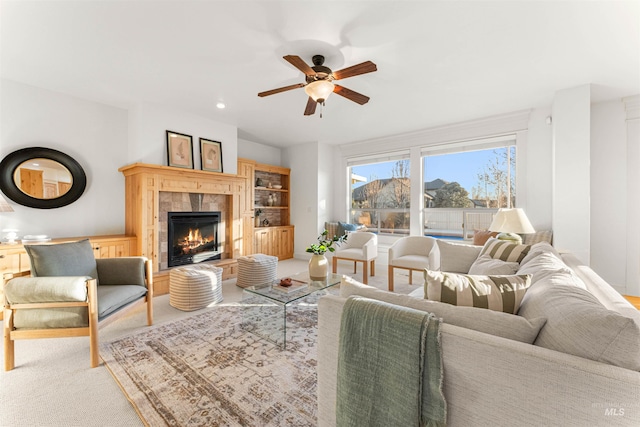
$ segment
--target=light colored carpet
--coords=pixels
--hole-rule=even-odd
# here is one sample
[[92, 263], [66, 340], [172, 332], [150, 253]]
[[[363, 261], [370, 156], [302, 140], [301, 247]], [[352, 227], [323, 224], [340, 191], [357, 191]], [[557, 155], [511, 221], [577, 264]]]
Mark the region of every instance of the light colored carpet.
[[[139, 426], [143, 424], [136, 412], [104, 365], [90, 369], [88, 337], [31, 340], [16, 341], [16, 368], [9, 372], [0, 371], [0, 426]], [[144, 308], [100, 330], [100, 343], [108, 342], [146, 330]], [[192, 312], [183, 312], [170, 306], [168, 294], [154, 298], [154, 324], [160, 325], [200, 314], [213, 309], [207, 308]], [[242, 298], [242, 289], [235, 286], [235, 279], [223, 282], [223, 302], [218, 305], [234, 305]], [[291, 259], [278, 263], [278, 276], [282, 277], [304, 271], [307, 267], [307, 261]], [[377, 267], [377, 275], [369, 279], [369, 284], [387, 290], [386, 266], [381, 265]], [[407, 286], [406, 274], [396, 273], [396, 293], [409, 293], [419, 285]], [[361, 269], [353, 276], [353, 263], [341, 262], [337, 273], [351, 275], [358, 280], [362, 280]], [[419, 275], [414, 278], [414, 282], [423, 283]], [[4, 365], [0, 354], [0, 366]]]

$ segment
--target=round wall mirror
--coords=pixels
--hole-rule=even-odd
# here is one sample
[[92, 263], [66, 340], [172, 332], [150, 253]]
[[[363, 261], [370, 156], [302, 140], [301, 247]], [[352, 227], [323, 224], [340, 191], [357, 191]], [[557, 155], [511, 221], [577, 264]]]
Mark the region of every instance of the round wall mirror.
[[6, 196], [17, 203], [30, 207], [45, 209], [62, 207], [74, 202], [82, 195], [86, 187], [86, 176], [83, 169], [77, 161], [69, 156], [57, 150], [39, 147], [32, 147], [15, 151], [4, 158], [0, 164], [0, 188]]

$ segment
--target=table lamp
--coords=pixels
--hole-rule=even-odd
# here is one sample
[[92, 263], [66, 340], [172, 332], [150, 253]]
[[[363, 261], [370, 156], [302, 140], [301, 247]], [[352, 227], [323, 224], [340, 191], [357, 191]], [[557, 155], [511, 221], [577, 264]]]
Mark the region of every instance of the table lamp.
[[496, 238], [503, 240], [509, 240], [520, 245], [522, 242], [522, 238], [520, 234], [534, 233], [535, 231], [522, 208], [515, 208], [509, 209], [503, 208], [498, 210], [489, 228], [489, 231], [499, 232]]

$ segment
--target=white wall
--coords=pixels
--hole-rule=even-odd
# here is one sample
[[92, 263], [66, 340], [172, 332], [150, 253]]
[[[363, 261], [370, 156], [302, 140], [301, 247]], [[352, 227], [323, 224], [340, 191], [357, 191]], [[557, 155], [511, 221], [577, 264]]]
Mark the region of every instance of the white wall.
[[552, 108], [553, 124], [553, 175], [552, 220], [554, 235], [554, 245], [558, 250], [572, 252], [583, 262], [588, 264], [590, 259], [590, 158], [590, 111], [591, 89], [590, 84], [559, 91], [555, 94]]
[[308, 143], [287, 148], [283, 152], [283, 165], [291, 169], [291, 222], [295, 227], [294, 257], [303, 259], [311, 257], [304, 252], [308, 245], [316, 241], [319, 230], [319, 196], [318, 143]]
[[282, 150], [279, 148], [269, 146], [238, 138], [237, 153], [238, 157], [245, 158], [257, 161], [257, 162], [271, 165], [282, 166]]
[[627, 237], [627, 192], [626, 177], [627, 173], [625, 113], [623, 103], [619, 100], [595, 104], [591, 108], [591, 156], [592, 162], [590, 172], [591, 200], [591, 222], [590, 226], [591, 242], [591, 266], [612, 285], [621, 290], [625, 288], [627, 259], [618, 250], [621, 240]]
[[627, 202], [626, 253], [627, 260], [626, 273], [626, 287], [625, 292], [629, 295], [640, 296], [640, 224], [638, 220], [640, 208], [640, 95], [624, 98], [626, 117], [626, 134], [627, 148], [626, 153], [627, 191], [626, 198]]
[[128, 163], [134, 163], [138, 162], [152, 164], [167, 165], [167, 155], [166, 134], [167, 130], [192, 136], [193, 145], [194, 169], [201, 169], [200, 148], [200, 138], [222, 142], [223, 173], [237, 174], [237, 127], [208, 119], [192, 114], [148, 104], [141, 104], [129, 109], [129, 140]]
[[318, 146], [317, 166], [318, 172], [318, 210], [317, 227], [319, 231], [323, 231], [325, 222], [329, 221], [333, 221], [332, 215], [334, 200], [334, 185], [333, 187], [334, 163], [332, 160], [334, 147], [326, 144], [319, 143]]
[[524, 180], [524, 193], [518, 192], [518, 203], [522, 202], [519, 197], [525, 196], [524, 204], [528, 218], [536, 230], [552, 230], [552, 208], [551, 204], [552, 196], [552, 125], [547, 123], [547, 118], [551, 116], [551, 108], [540, 108], [532, 110], [530, 114], [525, 146], [518, 147], [517, 156], [517, 170], [523, 170], [519, 161], [524, 154], [526, 172], [523, 176], [519, 174], [518, 178]]
[[124, 233], [124, 178], [117, 168], [127, 163], [127, 110], [83, 100], [66, 95], [3, 79], [1, 83], [0, 118], [0, 157], [4, 156], [18, 149], [38, 146], [55, 149], [65, 153], [78, 161], [87, 175], [87, 187], [80, 199], [70, 205], [55, 209], [37, 209], [25, 207], [8, 200], [16, 212], [0, 214], [0, 228], [18, 228], [20, 236], [27, 234], [46, 234], [52, 237], [60, 237]]

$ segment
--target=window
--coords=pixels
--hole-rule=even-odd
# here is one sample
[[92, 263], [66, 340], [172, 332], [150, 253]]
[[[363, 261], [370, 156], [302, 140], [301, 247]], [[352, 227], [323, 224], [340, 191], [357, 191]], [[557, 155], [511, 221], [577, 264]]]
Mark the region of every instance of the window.
[[348, 171], [350, 178], [350, 222], [363, 224], [371, 231], [383, 234], [395, 234], [408, 235], [410, 223], [410, 181], [409, 177], [410, 165], [408, 154], [399, 154], [399, 155], [380, 158], [354, 160], [348, 161]]
[[487, 229], [497, 208], [516, 207], [515, 173], [516, 165], [516, 153], [515, 140], [511, 138], [497, 138], [493, 140], [478, 141], [423, 149], [424, 190], [424, 208], [423, 213], [424, 225], [424, 234], [437, 237], [460, 238], [472, 238], [474, 229]]

